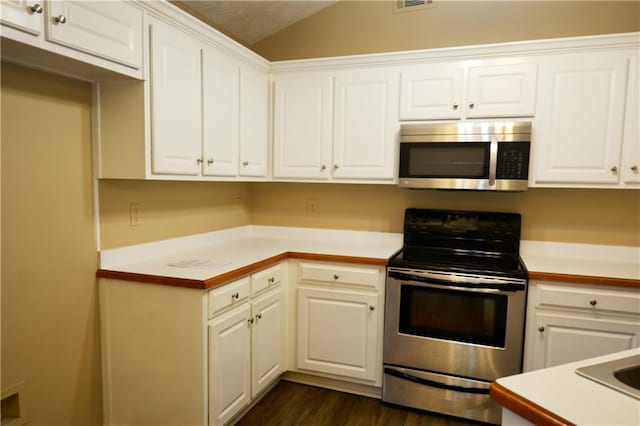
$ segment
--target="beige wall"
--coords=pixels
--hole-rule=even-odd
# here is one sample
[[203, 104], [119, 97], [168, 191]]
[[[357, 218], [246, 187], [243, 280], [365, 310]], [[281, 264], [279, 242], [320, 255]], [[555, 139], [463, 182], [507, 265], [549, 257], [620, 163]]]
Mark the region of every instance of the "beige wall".
[[[250, 186], [246, 183], [179, 182], [102, 180], [99, 185], [101, 230], [101, 247], [104, 249], [199, 233], [250, 224]], [[139, 226], [131, 226], [129, 204], [139, 202], [141, 223]]]
[[[402, 232], [403, 211], [407, 207], [516, 212], [522, 215], [522, 239], [636, 246], [640, 246], [640, 198], [637, 191], [617, 190], [532, 189], [519, 193], [502, 193], [414, 190], [401, 189], [393, 186], [365, 185], [268, 183], [254, 184], [253, 199], [253, 224], [350, 229], [389, 232]], [[318, 214], [310, 216], [307, 211], [307, 203], [309, 199], [317, 200], [319, 205]]]
[[1, 300], [2, 352], [1, 381], [3, 389], [24, 381], [22, 400], [33, 425], [96, 425], [102, 422], [100, 354], [95, 274], [97, 264], [92, 199], [90, 120], [91, 90], [88, 84], [2, 63], [1, 89], [2, 187], [2, 293]]
[[390, 1], [341, 1], [253, 45], [252, 49], [270, 60], [296, 59], [454, 46], [559, 37], [638, 31], [640, 27], [640, 1], [464, 1], [436, 0], [436, 7], [417, 11], [394, 13]]

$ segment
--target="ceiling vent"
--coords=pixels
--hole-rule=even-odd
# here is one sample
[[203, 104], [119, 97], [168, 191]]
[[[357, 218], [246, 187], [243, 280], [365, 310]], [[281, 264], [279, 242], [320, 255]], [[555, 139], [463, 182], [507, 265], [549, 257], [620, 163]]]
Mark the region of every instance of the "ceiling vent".
[[393, 2], [394, 6], [394, 12], [403, 12], [419, 10], [435, 7], [434, 0], [397, 0]]

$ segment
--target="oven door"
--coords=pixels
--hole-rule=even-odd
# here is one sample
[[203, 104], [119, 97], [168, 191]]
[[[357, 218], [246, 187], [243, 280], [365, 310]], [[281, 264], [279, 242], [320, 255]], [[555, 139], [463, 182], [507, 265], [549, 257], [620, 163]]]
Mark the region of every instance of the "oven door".
[[490, 381], [521, 372], [526, 292], [526, 280], [418, 270], [399, 268], [389, 268], [386, 289], [384, 347], [384, 364], [400, 366]]

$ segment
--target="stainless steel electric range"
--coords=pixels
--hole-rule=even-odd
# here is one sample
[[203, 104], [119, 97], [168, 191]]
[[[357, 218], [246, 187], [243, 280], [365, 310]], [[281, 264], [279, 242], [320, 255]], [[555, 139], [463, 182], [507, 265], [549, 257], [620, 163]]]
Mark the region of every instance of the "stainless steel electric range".
[[387, 271], [385, 312], [383, 401], [395, 404], [499, 425], [501, 418], [501, 407], [489, 398], [489, 384], [497, 378], [521, 372], [527, 283], [527, 270], [519, 255], [521, 219], [519, 214], [508, 213], [407, 209], [405, 213], [403, 249], [389, 260]]

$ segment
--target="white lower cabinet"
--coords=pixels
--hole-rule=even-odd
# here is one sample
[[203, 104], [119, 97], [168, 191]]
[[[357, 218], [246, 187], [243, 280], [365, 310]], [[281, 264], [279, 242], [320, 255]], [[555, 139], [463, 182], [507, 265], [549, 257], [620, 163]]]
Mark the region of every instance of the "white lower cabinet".
[[379, 386], [381, 376], [382, 352], [382, 335], [384, 288], [384, 268], [315, 262], [301, 262], [298, 266], [297, 356], [297, 367], [301, 372], [324, 375], [345, 380], [357, 380]]
[[530, 285], [528, 306], [527, 333], [525, 341], [525, 371], [549, 367], [616, 352], [640, 346], [640, 290], [579, 284], [564, 284], [532, 281]]

